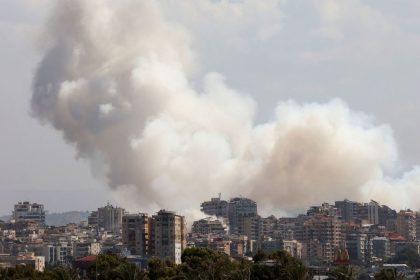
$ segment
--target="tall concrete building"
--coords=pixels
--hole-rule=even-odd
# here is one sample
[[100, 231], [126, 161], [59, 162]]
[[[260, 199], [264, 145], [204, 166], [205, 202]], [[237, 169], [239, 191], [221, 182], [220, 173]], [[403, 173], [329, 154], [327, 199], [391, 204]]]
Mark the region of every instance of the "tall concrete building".
[[150, 250], [152, 255], [157, 256], [163, 259], [167, 258], [178, 264], [181, 264], [181, 257], [182, 253], [186, 247], [186, 241], [187, 233], [186, 222], [184, 217], [176, 214], [172, 211], [160, 210], [157, 214], [153, 216], [152, 223], [151, 245]]
[[416, 212], [416, 240], [419, 241], [420, 241], [420, 212]]
[[335, 203], [335, 207], [339, 209], [340, 209], [341, 214], [343, 221], [348, 222], [357, 217], [358, 206], [359, 204], [358, 202], [350, 201], [346, 199], [342, 201], [336, 201]]
[[230, 229], [231, 232], [234, 233], [238, 231], [238, 223], [241, 216], [257, 216], [257, 203], [254, 201], [250, 199], [241, 197], [235, 197], [237, 198], [233, 198], [229, 201], [228, 208], [228, 218]]
[[221, 194], [219, 192], [219, 196], [215, 198], [211, 198], [211, 200], [202, 202], [200, 206], [201, 206], [201, 211], [206, 214], [212, 216], [216, 216], [217, 218], [221, 218], [226, 221], [228, 220], [228, 203], [226, 200], [222, 200], [221, 198]]
[[211, 198], [211, 200], [201, 203], [201, 210], [204, 214], [215, 216], [219, 218], [223, 218], [229, 226], [230, 233], [238, 233], [238, 220], [241, 215], [249, 216], [250, 215], [257, 215], [257, 203], [251, 199], [239, 197], [233, 198], [228, 201], [222, 200], [219, 193], [219, 197], [215, 198]]
[[383, 226], [387, 226], [389, 220], [396, 220], [397, 216], [397, 212], [389, 207], [384, 205], [382, 205], [378, 210], [379, 221], [379, 225]]
[[370, 262], [371, 258], [372, 248], [372, 241], [368, 238], [367, 234], [361, 233], [349, 233], [346, 237], [346, 248], [348, 252], [349, 257], [352, 262], [361, 263], [365, 263]]
[[309, 262], [315, 259], [321, 260], [325, 262], [330, 262], [334, 260], [334, 253], [336, 248], [338, 248], [342, 239], [342, 222], [340, 218], [336, 216], [318, 215], [311, 217], [303, 223], [302, 231], [299, 235], [299, 239], [303, 244], [304, 250], [303, 254]]
[[196, 234], [209, 235], [207, 234], [218, 235], [224, 235], [227, 233], [227, 229], [225, 225], [219, 220], [215, 220], [210, 218], [205, 218], [207, 219], [201, 219], [197, 221], [194, 222], [192, 226], [192, 233]]
[[391, 257], [390, 244], [390, 242], [388, 238], [384, 237], [380, 237], [376, 236], [377, 237], [372, 238], [372, 253], [373, 257], [379, 258], [385, 261]]
[[335, 207], [334, 207], [328, 203], [324, 202], [319, 206], [311, 206], [307, 211], [307, 216], [312, 216], [320, 214], [323, 214], [333, 216], [341, 216], [341, 211], [339, 208]]
[[19, 203], [14, 205], [13, 218], [16, 222], [27, 222], [29, 221], [39, 223], [41, 224], [45, 224], [45, 216], [44, 205], [35, 203], [31, 203], [27, 201], [23, 202], [19, 202]]
[[141, 213], [139, 214], [127, 214], [123, 216], [122, 221], [122, 241], [124, 246], [129, 250], [131, 254], [135, 255], [139, 255], [144, 257], [150, 255], [149, 241], [150, 243], [151, 222], [151, 218], [146, 214]]
[[369, 204], [367, 203], [358, 203], [356, 207], [356, 215], [353, 217], [358, 220], [363, 224], [369, 224]]
[[244, 235], [248, 237], [248, 239], [253, 240], [259, 241], [261, 236], [260, 237], [261, 229], [260, 231], [261, 223], [261, 217], [258, 215], [251, 213], [253, 214], [244, 214], [238, 215], [237, 220], [237, 233], [241, 235]]
[[108, 203], [106, 206], [100, 208], [99, 207], [97, 211], [93, 211], [88, 218], [88, 224], [92, 226], [97, 226], [98, 228], [102, 228], [106, 231], [109, 231], [115, 233], [120, 233], [122, 226], [122, 216], [126, 213], [124, 209], [119, 207], [114, 207]]
[[98, 225], [98, 211], [92, 211], [88, 217], [88, 225], [93, 227], [97, 227]]
[[416, 213], [410, 210], [402, 210], [397, 214], [396, 225], [396, 231], [402, 235], [407, 241], [412, 241], [416, 240]]
[[379, 211], [380, 207], [379, 203], [373, 200], [371, 200], [368, 205], [368, 219], [370, 224], [375, 224], [373, 225], [379, 224]]

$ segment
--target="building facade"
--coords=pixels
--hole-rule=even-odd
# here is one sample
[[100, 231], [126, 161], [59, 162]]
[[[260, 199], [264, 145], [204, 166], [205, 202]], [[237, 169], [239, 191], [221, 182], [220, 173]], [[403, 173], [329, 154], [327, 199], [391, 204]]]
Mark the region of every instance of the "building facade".
[[151, 219], [147, 214], [141, 213], [139, 214], [128, 214], [123, 216], [122, 223], [122, 240], [123, 244], [133, 255], [148, 256], [150, 253], [149, 247], [151, 227]]
[[167, 258], [173, 261], [177, 264], [181, 264], [181, 256], [186, 247], [187, 235], [187, 231], [185, 217], [178, 215], [171, 211], [161, 210], [151, 219], [152, 228], [151, 241], [151, 246], [150, 250], [152, 255], [157, 256], [163, 259]]
[[43, 224], [45, 224], [45, 216], [44, 205], [35, 203], [31, 203], [27, 201], [23, 202], [19, 202], [19, 203], [14, 205], [13, 218], [16, 222], [29, 222], [27, 221]]
[[396, 231], [402, 235], [407, 241], [412, 241], [416, 240], [416, 213], [410, 210], [402, 210], [397, 214], [396, 225]]

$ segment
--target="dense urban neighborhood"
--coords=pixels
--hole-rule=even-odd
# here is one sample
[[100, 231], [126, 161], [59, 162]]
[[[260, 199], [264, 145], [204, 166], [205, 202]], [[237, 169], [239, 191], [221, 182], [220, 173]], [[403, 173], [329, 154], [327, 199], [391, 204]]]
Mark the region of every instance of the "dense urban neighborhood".
[[[285, 273], [281, 269], [274, 272], [273, 267], [279, 266], [283, 269], [292, 264], [305, 277], [325, 277], [316, 279], [343, 279], [333, 277], [334, 273], [353, 274], [353, 280], [364, 276], [368, 278], [387, 270], [392, 271], [396, 276], [415, 277], [416, 269], [420, 267], [420, 213], [408, 209], [397, 211], [375, 201], [364, 203], [347, 200], [337, 201], [310, 207], [306, 213], [293, 217], [259, 216], [256, 202], [248, 198], [238, 197], [225, 200], [220, 196], [201, 203], [201, 211], [207, 218], [187, 222], [185, 217], [172, 211], [161, 210], [151, 215], [147, 213], [129, 213], [123, 208], [108, 204], [90, 213], [87, 220], [55, 227], [46, 223], [44, 205], [26, 201], [15, 204], [10, 220], [0, 221], [0, 267], [7, 272], [22, 270], [21, 266], [41, 274], [45, 271], [69, 270], [77, 277], [92, 278], [93, 269], [99, 269], [100, 273], [103, 266], [116, 268], [123, 264], [135, 271], [140, 279], [170, 279], [165, 277], [177, 275], [189, 267], [188, 258], [198, 258], [202, 262], [223, 262], [227, 273], [242, 273], [234, 279], [302, 279], [298, 278], [276, 278], [275, 273]], [[268, 269], [274, 278], [260, 278], [264, 273], [260, 271], [256, 274], [255, 270]], [[169, 273], [162, 278], [151, 277], [153, 273]], [[218, 264], [216, 269], [220, 275], [222, 269]], [[211, 273], [207, 268], [199, 273]], [[218, 279], [233, 279], [218, 275]], [[246, 278], [243, 273], [249, 274]]]

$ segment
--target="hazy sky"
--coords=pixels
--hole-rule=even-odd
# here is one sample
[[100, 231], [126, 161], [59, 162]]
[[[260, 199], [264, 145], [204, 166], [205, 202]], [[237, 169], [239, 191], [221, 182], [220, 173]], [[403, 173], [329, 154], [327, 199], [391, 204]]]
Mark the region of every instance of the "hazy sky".
[[[420, 162], [418, 119], [420, 119], [420, 78], [420, 2], [415, 0], [409, 1], [274, 1], [174, 1], [168, 0], [161, 3], [166, 18], [187, 29], [200, 66], [196, 73], [197, 80], [204, 73], [216, 71], [224, 75], [229, 85], [254, 97], [258, 104], [258, 121], [263, 122], [273, 117], [273, 109], [279, 101], [293, 99], [299, 102], [325, 102], [335, 97], [343, 99], [351, 109], [372, 115], [375, 124], [388, 124], [392, 127], [400, 155], [401, 172]], [[47, 125], [43, 126], [30, 115], [31, 82], [37, 65], [41, 58], [42, 34], [52, 1], [0, 0], [1, 5], [0, 14], [0, 82], [1, 86], [0, 105], [0, 147], [2, 156], [0, 160], [0, 214], [9, 214], [15, 202], [25, 200], [42, 202], [51, 212], [76, 209], [91, 210], [109, 200], [113, 202], [113, 196], [104, 183], [92, 176], [88, 163], [76, 158], [74, 149], [63, 141], [61, 135]]]

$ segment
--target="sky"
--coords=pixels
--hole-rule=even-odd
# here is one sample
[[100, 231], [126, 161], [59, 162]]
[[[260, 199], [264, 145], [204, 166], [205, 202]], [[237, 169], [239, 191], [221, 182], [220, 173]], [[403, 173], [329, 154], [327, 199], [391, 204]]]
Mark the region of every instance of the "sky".
[[[264, 123], [274, 118], [277, 103], [291, 99], [300, 104], [313, 103], [326, 103], [335, 98], [340, 98], [352, 111], [365, 113], [374, 125], [388, 125], [395, 140], [398, 155], [396, 166], [385, 171], [396, 178], [420, 162], [420, 151], [417, 146], [420, 139], [417, 121], [420, 117], [420, 96], [418, 92], [420, 84], [420, 3], [416, 1], [286, 1], [282, 0], [252, 1], [181, 1], [161, 0], [158, 5], [166, 21], [187, 33], [195, 61], [193, 73], [189, 77], [190, 83], [200, 88], [201, 78], [210, 72], [221, 73], [230, 87], [253, 98], [258, 108], [255, 123]], [[49, 121], [42, 122], [31, 114], [32, 81], [39, 63], [44, 55], [45, 29], [54, 1], [1, 0], [0, 19], [0, 62], [0, 126], [2, 133], [0, 140], [1, 157], [0, 162], [0, 214], [9, 214], [15, 202], [25, 200], [40, 202], [51, 212], [70, 210], [92, 210], [109, 201], [122, 204], [121, 197], [109, 188], [106, 181], [94, 172], [91, 159], [78, 156], [74, 144], [63, 141], [62, 131], [53, 129]]]

